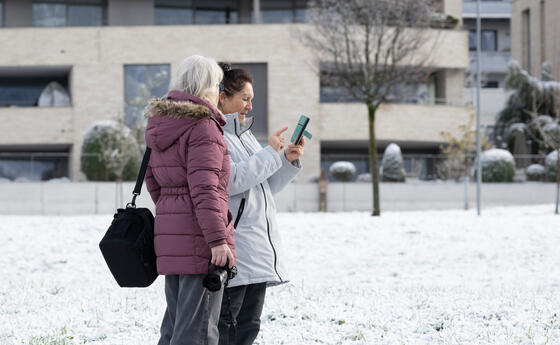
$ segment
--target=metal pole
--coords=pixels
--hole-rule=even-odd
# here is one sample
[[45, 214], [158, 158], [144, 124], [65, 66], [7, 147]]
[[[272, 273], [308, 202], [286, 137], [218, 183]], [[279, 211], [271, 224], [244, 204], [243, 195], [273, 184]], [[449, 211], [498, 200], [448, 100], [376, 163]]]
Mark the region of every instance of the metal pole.
[[477, 149], [477, 155], [476, 159], [477, 165], [477, 215], [481, 215], [481, 184], [482, 180], [481, 157], [481, 139], [480, 126], [481, 128], [480, 119], [480, 102], [481, 74], [480, 70], [481, 54], [481, 29], [480, 6], [480, 0], [477, 0], [477, 18], [476, 22], [477, 32], [477, 63], [476, 65], [477, 79], [476, 83], [477, 87], [477, 104], [476, 113]]

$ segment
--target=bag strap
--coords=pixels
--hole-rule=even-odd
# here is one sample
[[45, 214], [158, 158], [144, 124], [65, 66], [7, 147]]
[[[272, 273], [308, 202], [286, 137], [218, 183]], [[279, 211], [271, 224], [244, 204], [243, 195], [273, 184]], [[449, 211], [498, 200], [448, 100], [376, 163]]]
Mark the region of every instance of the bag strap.
[[141, 190], [142, 186], [145, 176], [151, 152], [151, 150], [148, 146], [145, 151], [137, 179], [136, 184], [133, 191], [133, 197], [131, 202], [127, 204], [126, 208], [135, 208], [136, 206], [135, 201], [137, 196], [141, 195]]

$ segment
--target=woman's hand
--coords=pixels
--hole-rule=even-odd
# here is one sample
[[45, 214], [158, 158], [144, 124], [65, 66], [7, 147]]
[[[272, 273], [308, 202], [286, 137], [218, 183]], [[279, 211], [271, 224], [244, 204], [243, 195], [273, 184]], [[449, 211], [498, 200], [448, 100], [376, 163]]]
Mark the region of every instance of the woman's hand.
[[286, 159], [291, 163], [302, 156], [304, 152], [304, 148], [306, 141], [305, 137], [302, 136], [301, 140], [299, 145], [290, 144], [286, 149], [284, 152]]
[[212, 258], [211, 263], [218, 267], [222, 267], [228, 264], [229, 268], [233, 267], [235, 263], [234, 257], [228, 245], [227, 244], [223, 244], [218, 246], [211, 248]]
[[271, 136], [270, 137], [268, 143], [276, 152], [280, 152], [284, 147], [285, 139], [281, 137], [281, 134], [286, 131], [289, 127], [284, 127], [276, 132]]

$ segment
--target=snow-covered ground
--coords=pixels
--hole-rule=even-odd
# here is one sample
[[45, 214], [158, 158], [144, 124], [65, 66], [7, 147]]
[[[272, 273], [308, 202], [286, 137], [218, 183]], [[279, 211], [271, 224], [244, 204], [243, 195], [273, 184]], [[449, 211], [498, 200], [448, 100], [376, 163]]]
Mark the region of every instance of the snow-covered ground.
[[[485, 210], [480, 218], [471, 211], [385, 212], [381, 218], [370, 217], [367, 213], [279, 214], [279, 222], [283, 231], [286, 261], [291, 269], [292, 283], [269, 290], [257, 344], [560, 344], [560, 217], [553, 215], [553, 207], [548, 205]], [[157, 343], [159, 326], [165, 306], [161, 277], [148, 289], [122, 289], [117, 286], [105, 265], [97, 245], [111, 219], [109, 215], [69, 217], [0, 216], [0, 344], [79, 344], [136, 345]]]

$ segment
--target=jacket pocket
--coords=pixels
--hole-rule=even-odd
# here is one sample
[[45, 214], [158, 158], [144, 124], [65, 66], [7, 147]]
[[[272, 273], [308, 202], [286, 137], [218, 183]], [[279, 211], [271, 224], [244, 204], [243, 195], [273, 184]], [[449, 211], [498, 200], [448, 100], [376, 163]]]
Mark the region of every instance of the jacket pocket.
[[244, 198], [242, 198], [240, 203], [236, 218], [235, 222], [234, 223], [234, 229], [236, 228], [239, 222], [243, 212], [245, 204], [246, 199]]

